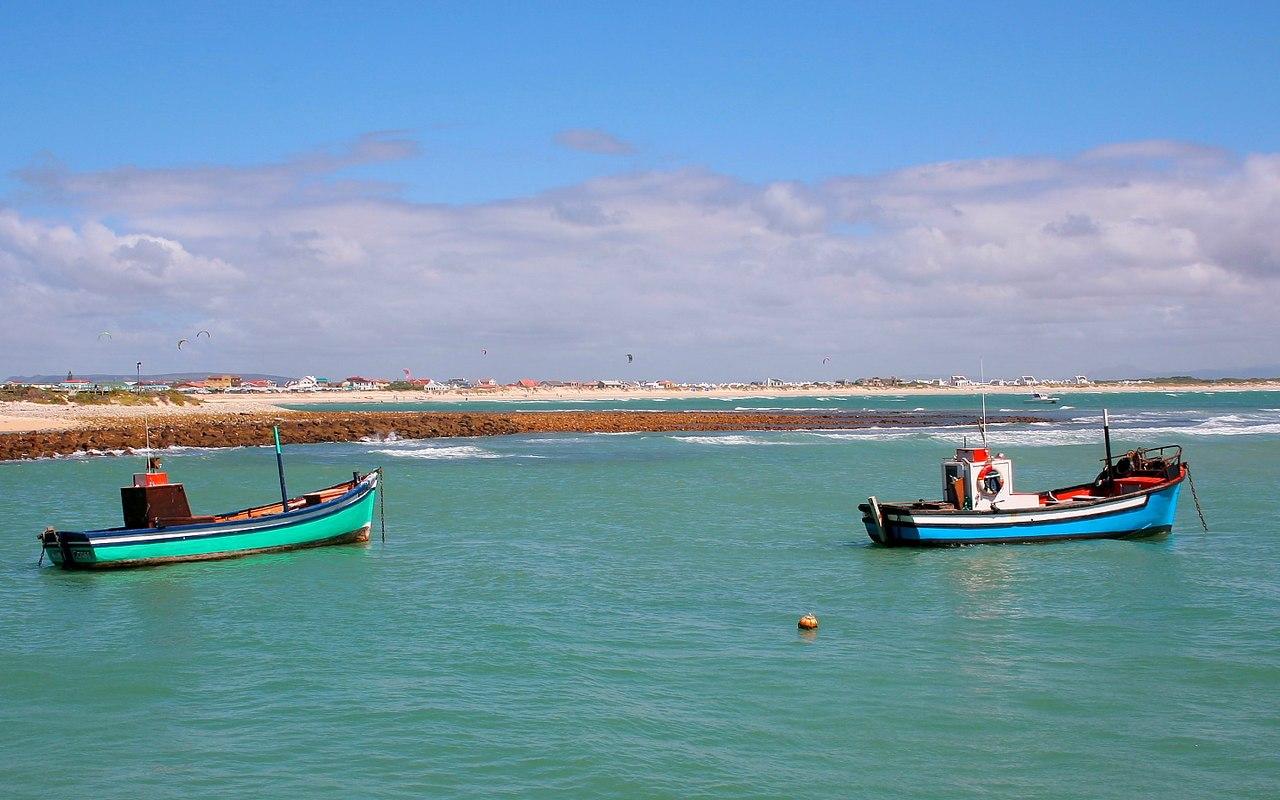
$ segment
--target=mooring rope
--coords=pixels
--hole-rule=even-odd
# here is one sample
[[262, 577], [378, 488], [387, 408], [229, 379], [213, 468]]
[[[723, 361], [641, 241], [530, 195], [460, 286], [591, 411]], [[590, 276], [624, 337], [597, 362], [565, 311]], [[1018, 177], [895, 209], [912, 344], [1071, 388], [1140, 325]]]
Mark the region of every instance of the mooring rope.
[[385, 491], [383, 483], [385, 477], [382, 467], [377, 468], [378, 477], [379, 511], [381, 531], [381, 541], [384, 545], [386, 540], [385, 517]]
[[1195, 507], [1199, 516], [1203, 530], [1207, 532], [1209, 530], [1201, 506], [1196, 490], [1189, 465], [1187, 465], [1187, 473], [1188, 483], [1191, 489], [1192, 494]]

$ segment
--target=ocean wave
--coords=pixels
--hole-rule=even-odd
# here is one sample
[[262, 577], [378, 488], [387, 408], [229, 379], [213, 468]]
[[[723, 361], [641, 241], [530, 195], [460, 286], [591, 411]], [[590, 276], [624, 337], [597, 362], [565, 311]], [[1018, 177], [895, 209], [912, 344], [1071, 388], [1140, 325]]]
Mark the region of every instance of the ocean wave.
[[833, 409], [822, 407], [794, 407], [772, 406], [737, 406], [732, 410], [737, 411], [764, 412], [769, 411], [798, 412], [828, 412]]
[[[1253, 424], [1225, 424], [1212, 420], [1194, 424], [1141, 427], [1112, 428], [1112, 437], [1121, 447], [1128, 443], [1147, 445], [1171, 443], [1182, 437], [1212, 437], [1280, 434], [1280, 422]], [[988, 442], [993, 445], [1014, 446], [1056, 446], [1100, 443], [1102, 439], [1101, 431], [1095, 426], [1063, 428], [1029, 427], [1025, 428], [988, 429]], [[937, 441], [959, 444], [955, 432], [937, 432], [930, 435]]]
[[924, 439], [930, 437], [930, 433], [922, 429], [900, 430], [889, 431], [887, 430], [865, 429], [860, 431], [852, 431], [839, 433], [810, 431], [805, 434], [812, 436], [825, 439], [847, 441], [893, 441], [914, 438]]
[[725, 435], [693, 436], [674, 436], [666, 437], [677, 441], [687, 443], [723, 446], [744, 446], [748, 445], [765, 446], [797, 445], [803, 443], [794, 441], [787, 441], [779, 439], [737, 434], [729, 434]]
[[458, 446], [438, 446], [420, 447], [412, 449], [376, 449], [371, 452], [389, 456], [409, 458], [439, 460], [486, 459], [496, 459], [505, 458], [510, 456], [493, 452], [482, 448], [468, 445]]

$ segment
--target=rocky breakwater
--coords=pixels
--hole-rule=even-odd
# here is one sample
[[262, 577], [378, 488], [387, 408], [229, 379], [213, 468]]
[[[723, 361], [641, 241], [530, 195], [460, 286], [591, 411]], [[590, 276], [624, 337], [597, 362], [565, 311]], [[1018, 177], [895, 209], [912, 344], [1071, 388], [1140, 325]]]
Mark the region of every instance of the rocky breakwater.
[[[838, 413], [666, 412], [546, 412], [520, 413], [396, 412], [315, 412], [210, 414], [197, 412], [155, 421], [149, 431], [151, 448], [260, 446], [270, 443], [272, 426], [279, 425], [283, 441], [292, 444], [386, 439], [393, 434], [402, 439], [485, 436], [542, 433], [787, 430], [956, 425], [976, 424], [976, 417], [945, 413]], [[0, 461], [99, 453], [125, 453], [144, 448], [147, 436], [141, 418], [112, 420], [68, 430], [0, 434]], [[1043, 421], [1033, 416], [990, 417], [990, 423], [1025, 423]]]

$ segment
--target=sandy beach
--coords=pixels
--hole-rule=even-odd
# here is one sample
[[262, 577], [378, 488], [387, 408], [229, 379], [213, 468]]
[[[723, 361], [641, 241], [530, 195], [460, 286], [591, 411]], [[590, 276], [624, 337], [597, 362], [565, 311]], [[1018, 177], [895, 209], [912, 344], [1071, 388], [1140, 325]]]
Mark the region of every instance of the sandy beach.
[[[97, 405], [54, 405], [21, 401], [0, 402], [0, 433], [65, 430], [130, 420], [205, 417], [210, 415], [263, 414], [279, 416], [296, 413], [286, 406], [367, 403], [374, 412], [380, 404], [436, 402], [442, 403], [556, 401], [624, 401], [642, 398], [675, 400], [696, 398], [755, 399], [794, 397], [862, 397], [976, 395], [978, 388], [912, 386], [891, 388], [847, 387], [811, 389], [769, 388], [693, 390], [543, 389], [528, 390], [511, 388], [442, 392], [396, 391], [349, 391], [247, 394], [212, 394], [199, 396], [200, 405], [179, 406], [164, 404], [145, 406]], [[1084, 393], [1280, 391], [1280, 381], [1259, 382], [1227, 382], [1196, 384], [1097, 384], [1085, 386], [1038, 387], [1002, 386], [984, 388], [988, 395], [1026, 395], [1035, 390], [1060, 395]]]

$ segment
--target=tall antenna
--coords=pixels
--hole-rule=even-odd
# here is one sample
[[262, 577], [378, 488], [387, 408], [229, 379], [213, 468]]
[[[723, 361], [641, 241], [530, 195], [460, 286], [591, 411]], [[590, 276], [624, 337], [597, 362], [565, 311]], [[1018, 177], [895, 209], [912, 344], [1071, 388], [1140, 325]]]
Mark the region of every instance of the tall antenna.
[[984, 361], [980, 356], [980, 372], [981, 398], [982, 416], [980, 429], [984, 447], [987, 443], [986, 429], [987, 425], [986, 396], [986, 391]]

